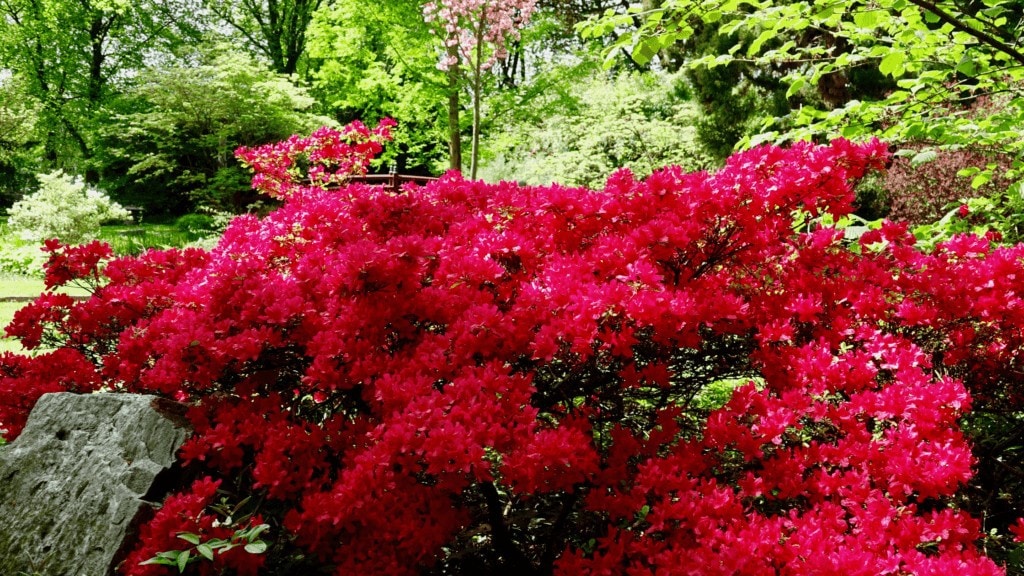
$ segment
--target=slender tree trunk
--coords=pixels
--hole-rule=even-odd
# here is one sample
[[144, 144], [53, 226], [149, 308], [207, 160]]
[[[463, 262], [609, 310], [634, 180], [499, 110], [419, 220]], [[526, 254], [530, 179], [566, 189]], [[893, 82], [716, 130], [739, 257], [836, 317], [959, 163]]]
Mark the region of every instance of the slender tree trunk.
[[473, 106], [473, 116], [471, 162], [470, 179], [475, 180], [477, 177], [477, 172], [479, 156], [479, 145], [481, 118], [480, 110], [481, 102], [481, 88], [482, 66], [483, 44], [483, 26], [482, 22], [477, 31], [476, 52], [473, 73], [473, 84], [472, 88]]
[[91, 110], [98, 106], [102, 97], [104, 81], [103, 74], [103, 67], [105, 56], [103, 49], [107, 26], [102, 15], [95, 15], [90, 25], [90, 33], [91, 46], [88, 89], [88, 104]]
[[[460, 109], [459, 92], [459, 67], [457, 63], [448, 68], [449, 93], [448, 98], [449, 145], [450, 157], [450, 169], [462, 171], [461, 136], [459, 107]], [[447, 48], [449, 56], [458, 57], [457, 47], [451, 46]]]

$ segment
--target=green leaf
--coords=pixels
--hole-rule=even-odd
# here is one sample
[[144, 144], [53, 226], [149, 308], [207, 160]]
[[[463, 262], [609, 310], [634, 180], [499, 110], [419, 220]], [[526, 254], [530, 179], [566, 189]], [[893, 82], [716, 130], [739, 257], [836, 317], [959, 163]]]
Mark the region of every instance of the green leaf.
[[651, 61], [657, 53], [657, 48], [654, 46], [655, 42], [651, 39], [644, 39], [636, 46], [632, 53], [633, 58], [640, 64], [645, 64]]
[[197, 552], [201, 555], [208, 560], [212, 561], [214, 558], [214, 554], [213, 550], [209, 545], [205, 544], [199, 544], [196, 548]]
[[977, 189], [986, 184], [991, 180], [991, 174], [986, 171], [982, 171], [975, 175], [971, 182], [971, 186], [973, 189]]
[[752, 57], [758, 54], [764, 42], [777, 36], [777, 31], [770, 29], [761, 32], [757, 38], [751, 43], [747, 51], [747, 56]]
[[270, 524], [263, 523], [253, 527], [247, 531], [248, 533], [248, 538], [252, 539], [257, 537], [264, 532], [270, 529]]
[[206, 544], [213, 549], [221, 548], [226, 546], [230, 544], [230, 541], [223, 539], [216, 538], [218, 539], [212, 539], [206, 542]]
[[806, 84], [806, 79], [802, 77], [797, 77], [790, 85], [786, 93], [786, 99], [790, 98], [799, 92]]
[[189, 543], [194, 545], [198, 545], [201, 541], [199, 536], [195, 534], [182, 532], [177, 534], [177, 538], [184, 540]]
[[709, 66], [711, 68], [732, 63], [734, 59], [731, 55], [725, 54], [720, 54], [712, 60]]
[[862, 135], [864, 131], [863, 127], [851, 124], [844, 126], [841, 130], [841, 135], [845, 138], [851, 139]]
[[249, 543], [245, 545], [244, 550], [251, 554], [260, 554], [264, 553], [267, 549], [267, 543], [261, 540], [257, 540]]
[[854, 15], [854, 21], [857, 26], [861, 28], [875, 28], [878, 22], [878, 14], [876, 10], [869, 10], [857, 12]]
[[172, 551], [160, 552], [154, 557], [139, 563], [141, 565], [162, 565], [175, 566], [177, 563], [177, 559], [181, 551], [176, 550]]
[[177, 565], [179, 572], [183, 573], [188, 563], [191, 556], [191, 550], [185, 550], [180, 553], [177, 559]]
[[896, 50], [892, 50], [882, 59], [879, 65], [879, 69], [883, 74], [891, 76], [894, 78], [901, 76], [905, 69], [905, 56], [903, 52]]
[[914, 155], [910, 162], [913, 167], [917, 167], [921, 165], [932, 161], [936, 159], [937, 153], [933, 150], [925, 150]]

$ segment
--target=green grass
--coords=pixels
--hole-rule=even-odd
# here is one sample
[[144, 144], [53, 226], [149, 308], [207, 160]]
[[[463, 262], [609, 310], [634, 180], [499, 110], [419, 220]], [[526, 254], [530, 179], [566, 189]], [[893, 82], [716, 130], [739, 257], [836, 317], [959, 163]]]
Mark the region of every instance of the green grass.
[[[0, 328], [6, 327], [14, 317], [15, 312], [25, 305], [25, 303], [17, 302], [0, 302]], [[15, 339], [4, 336], [0, 341], [0, 353], [6, 352], [23, 353], [24, 351], [19, 342]]]
[[99, 239], [108, 243], [116, 254], [138, 254], [150, 248], [155, 248], [159, 249], [185, 246], [190, 240], [188, 235], [170, 224], [145, 223], [136, 225], [110, 225], [102, 227]]
[[43, 281], [37, 278], [17, 276], [12, 275], [0, 277], [0, 298], [5, 297], [28, 297], [36, 295], [43, 291], [44, 287]]
[[[45, 285], [42, 278], [8, 275], [0, 275], [0, 300], [15, 298], [34, 298], [44, 291]], [[87, 296], [88, 292], [83, 288], [76, 286], [66, 286], [57, 291], [69, 294], [73, 296]]]
[[[25, 299], [34, 298], [44, 291], [45, 286], [42, 279], [30, 277], [3, 275], [0, 278], [0, 336], [4, 335], [2, 331], [13, 319], [16, 312], [28, 303]], [[0, 353], [7, 352], [24, 353], [25, 351], [17, 340], [3, 336], [0, 340]], [[58, 291], [75, 296], [85, 296], [89, 293], [84, 289], [76, 286], [66, 286]], [[14, 298], [20, 299], [16, 301], [10, 300]]]

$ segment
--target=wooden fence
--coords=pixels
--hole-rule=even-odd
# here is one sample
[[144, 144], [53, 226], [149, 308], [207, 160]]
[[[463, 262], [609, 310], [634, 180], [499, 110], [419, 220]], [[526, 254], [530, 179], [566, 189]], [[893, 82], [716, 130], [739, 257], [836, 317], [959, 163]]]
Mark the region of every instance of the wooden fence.
[[421, 185], [425, 185], [430, 182], [437, 180], [437, 178], [433, 177], [413, 175], [406, 175], [395, 173], [389, 173], [387, 174], [378, 174], [352, 175], [346, 178], [346, 183], [362, 183], [382, 186], [394, 193], [400, 192], [403, 184], [408, 182], [412, 182]]

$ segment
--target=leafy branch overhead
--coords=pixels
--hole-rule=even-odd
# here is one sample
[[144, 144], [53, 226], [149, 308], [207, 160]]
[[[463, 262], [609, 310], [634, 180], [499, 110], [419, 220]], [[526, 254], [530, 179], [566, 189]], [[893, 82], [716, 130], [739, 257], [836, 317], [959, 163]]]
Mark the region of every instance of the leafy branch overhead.
[[[805, 0], [781, 3], [758, 0], [668, 0], [650, 8], [636, 5], [624, 11], [609, 13], [582, 26], [583, 33], [595, 38], [616, 31], [620, 34], [607, 53], [613, 59], [617, 50], [626, 48], [637, 61], [647, 62], [664, 56], [667, 48], [692, 46], [695, 36], [708, 27], [717, 27], [719, 34], [730, 39], [728, 48], [712, 54], [694, 54], [685, 63], [691, 67], [717, 67], [736, 62], [750, 62], [787, 83], [792, 112], [782, 117], [766, 118], [762, 134], [747, 141], [747, 145], [764, 141], [840, 135], [849, 137], [874, 134], [896, 142], [912, 141], [949, 147], [968, 146], [1017, 156], [1024, 148], [1019, 126], [1024, 125], [1024, 53], [1019, 46], [1024, 9], [1014, 0], [985, 0], [967, 8], [951, 0]], [[841, 92], [851, 84], [852, 72], [872, 67], [888, 78], [892, 85], [880, 99], [823, 98], [819, 101], [807, 96], [832, 84]]]

